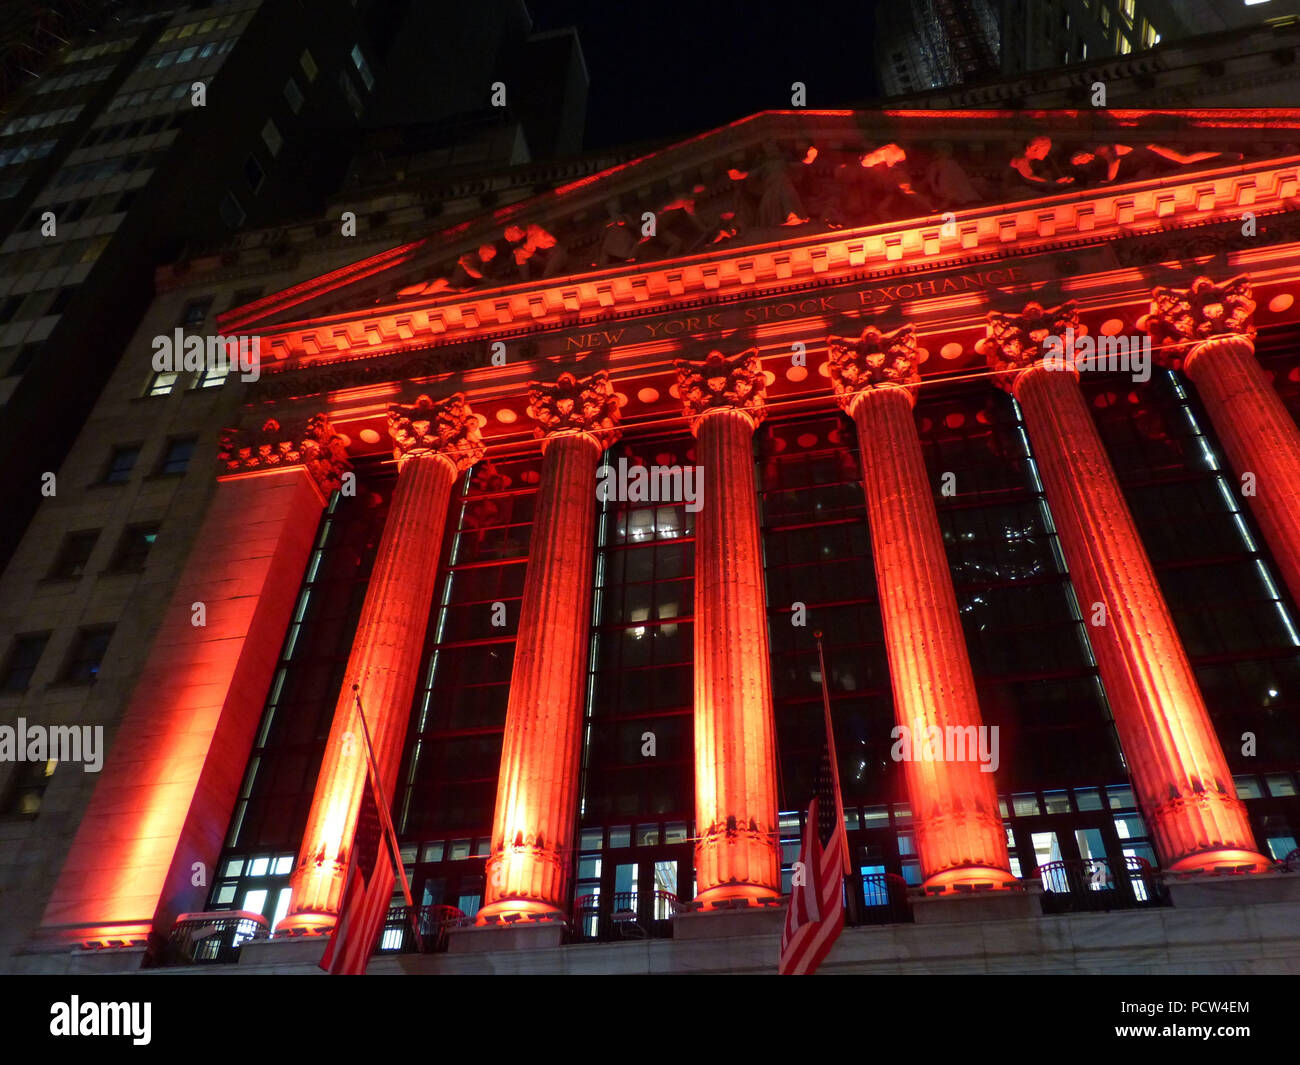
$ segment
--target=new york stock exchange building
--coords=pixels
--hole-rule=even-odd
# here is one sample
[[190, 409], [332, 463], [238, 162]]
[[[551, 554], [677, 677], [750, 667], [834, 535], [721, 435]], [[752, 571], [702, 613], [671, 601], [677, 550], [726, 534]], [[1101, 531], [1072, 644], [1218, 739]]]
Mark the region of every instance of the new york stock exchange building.
[[[1296, 972], [1300, 957], [1300, 110], [766, 112], [640, 157], [623, 159], [391, 237], [402, 203], [383, 201], [389, 229], [318, 242], [284, 260], [230, 252], [162, 272], [154, 305], [3, 580], [4, 636], [27, 675], [0, 698], [5, 723], [104, 725], [103, 770], [31, 762], [1, 767], [29, 815], [5, 821], [6, 969], [23, 972], [314, 971], [340, 909], [372, 745], [416, 907], [397, 891], [370, 972], [773, 972], [794, 862], [824, 743], [820, 631], [851, 859], [846, 926], [826, 972]], [[260, 372], [198, 381], [152, 365], [151, 338], [186, 332], [260, 339]], [[66, 531], [104, 529], [79, 581], [48, 581]], [[122, 537], [134, 551], [135, 567], [113, 564]]]

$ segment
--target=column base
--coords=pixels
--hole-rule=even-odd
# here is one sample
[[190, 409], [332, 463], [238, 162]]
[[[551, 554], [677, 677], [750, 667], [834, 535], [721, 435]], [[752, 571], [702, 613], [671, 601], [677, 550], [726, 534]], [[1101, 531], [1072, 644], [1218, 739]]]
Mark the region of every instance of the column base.
[[1277, 903], [1300, 904], [1300, 872], [1271, 871], [1265, 873], [1245, 874], [1217, 873], [1165, 874], [1164, 882], [1174, 908], [1190, 908], [1234, 906]]
[[1037, 917], [1042, 914], [1037, 891], [1017, 888], [1012, 889], [948, 892], [941, 894], [922, 894], [910, 899], [914, 922], [918, 924], [936, 924], [1012, 920]]
[[924, 880], [921, 890], [928, 895], [949, 894], [958, 891], [981, 891], [996, 890], [1019, 884], [1018, 880], [1009, 870], [992, 867], [972, 866], [963, 866], [946, 869]]
[[500, 923], [523, 923], [539, 920], [563, 920], [565, 916], [564, 911], [552, 904], [533, 899], [503, 899], [488, 904], [480, 908], [475, 915], [474, 924], [480, 926], [494, 926]]
[[705, 890], [699, 893], [694, 900], [694, 905], [701, 910], [711, 910], [717, 907], [728, 909], [740, 903], [747, 905], [760, 905], [766, 900], [779, 898], [779, 893], [773, 889], [761, 885], [749, 884], [723, 884]]
[[1242, 873], [1261, 873], [1271, 871], [1276, 863], [1258, 853], [1243, 849], [1217, 849], [1190, 855], [1172, 863], [1166, 871], [1172, 874], [1193, 873], [1217, 874]]
[[273, 936], [277, 938], [307, 936], [325, 936], [331, 934], [338, 920], [337, 914], [305, 912], [287, 915], [273, 930]]

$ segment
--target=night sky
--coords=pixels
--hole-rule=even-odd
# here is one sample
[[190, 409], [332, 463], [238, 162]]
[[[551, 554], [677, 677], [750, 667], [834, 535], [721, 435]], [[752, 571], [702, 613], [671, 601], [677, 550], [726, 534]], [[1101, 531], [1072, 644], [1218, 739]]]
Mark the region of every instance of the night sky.
[[527, 0], [538, 32], [573, 24], [578, 30], [590, 77], [586, 140], [587, 149], [685, 136], [767, 108], [789, 108], [791, 82], [805, 82], [808, 108], [839, 108], [867, 102], [879, 93], [873, 57], [873, 4], [868, 0], [850, 4], [720, 0]]

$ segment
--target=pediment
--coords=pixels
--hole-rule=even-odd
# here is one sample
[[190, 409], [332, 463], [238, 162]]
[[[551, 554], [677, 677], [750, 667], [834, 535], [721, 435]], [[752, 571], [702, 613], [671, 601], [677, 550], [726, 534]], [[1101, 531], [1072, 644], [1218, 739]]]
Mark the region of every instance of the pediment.
[[454, 226], [233, 311], [226, 319], [244, 330], [403, 305], [601, 271], [863, 227], [955, 214], [963, 210], [1228, 167], [1253, 159], [1300, 154], [1300, 111], [1146, 112], [1100, 110], [1047, 112], [807, 111], [761, 113]]

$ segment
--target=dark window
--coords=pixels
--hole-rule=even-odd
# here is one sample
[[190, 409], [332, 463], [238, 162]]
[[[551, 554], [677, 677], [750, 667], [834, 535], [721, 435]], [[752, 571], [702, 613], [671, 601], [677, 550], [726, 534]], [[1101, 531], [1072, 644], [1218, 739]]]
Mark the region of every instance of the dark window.
[[265, 180], [265, 172], [255, 155], [249, 154], [245, 162], [243, 170], [245, 178], [253, 192], [257, 192]]
[[0, 303], [0, 324], [7, 324], [12, 320], [24, 301], [25, 296], [21, 295], [17, 295], [9, 297]]
[[99, 536], [99, 529], [69, 533], [64, 539], [62, 547], [48, 577], [56, 579], [73, 579], [82, 576]]
[[[1101, 435], [1183, 644], [1189, 656], [1229, 764], [1236, 773], [1271, 768], [1286, 769], [1300, 763], [1300, 739], [1291, 725], [1300, 706], [1300, 618], [1218, 441], [1213, 428], [1194, 394], [1177, 374], [1158, 369], [1140, 386], [1117, 374], [1083, 381]], [[1257, 737], [1258, 753], [1243, 754], [1240, 737], [1249, 732]]]
[[159, 526], [157, 522], [145, 524], [129, 526], [123, 534], [119, 542], [111, 568], [116, 571], [137, 571], [143, 569], [149, 551], [156, 539]]
[[236, 291], [233, 296], [228, 309], [239, 307], [257, 300], [262, 294], [263, 289], [259, 287], [247, 288]]
[[43, 794], [57, 765], [57, 760], [51, 760], [34, 762], [22, 761], [17, 764], [8, 792], [5, 796], [2, 813], [14, 817], [33, 817], [38, 813]]
[[79, 630], [65, 665], [61, 680], [70, 683], [85, 683], [95, 680], [99, 673], [105, 652], [112, 634], [111, 627], [97, 627]]
[[185, 306], [180, 323], [183, 327], [198, 328], [204, 324], [213, 302], [213, 297], [209, 296], [201, 299], [189, 300]]
[[20, 346], [16, 355], [10, 364], [6, 372], [6, 376], [15, 376], [23, 373], [31, 363], [42, 345], [38, 343], [31, 343]]
[[237, 198], [228, 191], [221, 203], [219, 211], [221, 219], [229, 228], [234, 229], [242, 225], [246, 217], [245, 213]]
[[83, 198], [73, 202], [66, 213], [61, 220], [65, 222], [73, 222], [78, 220], [84, 216], [91, 202], [91, 198]]
[[141, 448], [137, 444], [115, 448], [112, 454], [103, 481], [108, 484], [118, 484], [125, 483], [129, 478]]
[[3, 681], [0, 685], [0, 690], [8, 692], [25, 690], [29, 685], [40, 658], [49, 639], [49, 632], [16, 636], [5, 666]]
[[129, 210], [140, 189], [129, 189], [122, 193], [112, 208], [112, 213], [123, 213]]
[[51, 303], [47, 311], [49, 315], [57, 315], [63, 313], [76, 291], [75, 287], [68, 287], [60, 290]]
[[184, 474], [196, 445], [196, 438], [188, 437], [169, 441], [160, 464], [158, 473], [162, 475], [169, 475]]

